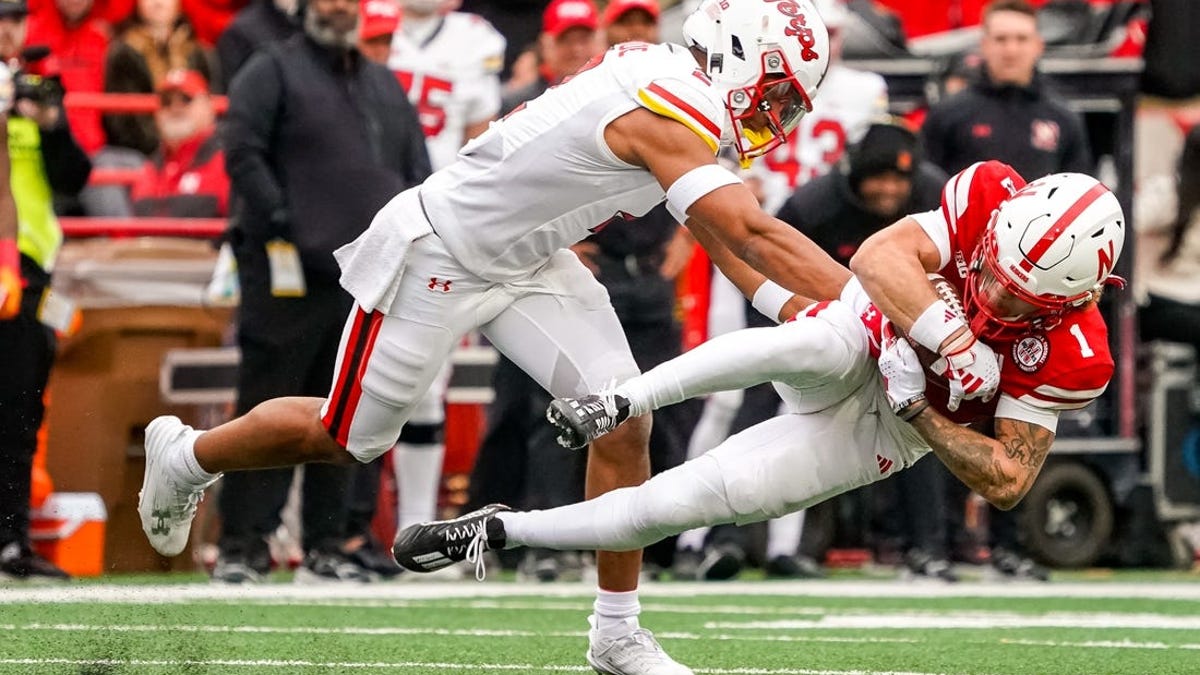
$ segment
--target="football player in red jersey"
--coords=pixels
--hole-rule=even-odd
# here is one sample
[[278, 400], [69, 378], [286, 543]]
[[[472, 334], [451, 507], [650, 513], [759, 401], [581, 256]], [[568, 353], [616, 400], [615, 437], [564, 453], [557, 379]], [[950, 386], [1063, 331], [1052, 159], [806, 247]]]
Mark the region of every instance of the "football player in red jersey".
[[[1055, 174], [1027, 185], [1011, 168], [998, 162], [980, 162], [948, 181], [940, 209], [907, 217], [870, 238], [851, 262], [858, 275], [836, 300], [813, 304], [784, 325], [728, 333], [611, 390], [577, 399], [557, 399], [548, 412], [565, 446], [576, 447], [615, 428], [626, 418], [696, 395], [773, 380], [789, 411], [738, 434], [716, 448], [637, 487], [616, 490], [586, 502], [544, 511], [514, 512], [495, 505], [454, 521], [413, 526], [399, 536], [394, 551], [403, 566], [410, 558], [437, 554], [465, 558], [441, 545], [445, 528], [470, 527], [477, 533], [477, 549], [526, 545], [553, 548], [637, 548], [691, 527], [728, 522], [745, 523], [775, 517], [898, 472], [932, 450], [963, 481], [1000, 509], [1012, 508], [1030, 488], [1053, 441], [1058, 412], [1084, 406], [1105, 390], [1113, 370], [1105, 326], [1096, 303], [1121, 251], [1126, 223], [1117, 199], [1095, 179], [1081, 174]], [[926, 389], [926, 370], [909, 341], [938, 355], [930, 365], [941, 385]], [[790, 293], [756, 293], [756, 307], [769, 315]], [[929, 273], [939, 273], [954, 288], [938, 294]], [[765, 290], [774, 284], [756, 279]]]

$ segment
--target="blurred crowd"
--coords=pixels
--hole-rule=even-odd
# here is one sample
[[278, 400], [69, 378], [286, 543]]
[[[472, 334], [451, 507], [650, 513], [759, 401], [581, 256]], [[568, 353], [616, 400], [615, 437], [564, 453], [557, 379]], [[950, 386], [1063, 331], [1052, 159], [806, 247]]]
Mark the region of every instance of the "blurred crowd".
[[[562, 81], [615, 43], [677, 39], [679, 21], [697, 3], [642, 0], [118, 0], [0, 0], [0, 55], [11, 67], [17, 96], [7, 124], [20, 215], [44, 212], [46, 237], [54, 238], [53, 214], [115, 217], [228, 218], [222, 273], [241, 295], [234, 338], [242, 357], [235, 414], [276, 396], [326, 394], [350, 297], [340, 288], [332, 251], [358, 236], [388, 199], [446, 165], [492, 122]], [[1200, 76], [1181, 27], [1200, 28], [1200, 11], [1183, 1], [943, 0], [933, 2], [815, 0], [833, 39], [834, 61], [809, 113], [787, 143], [741, 172], [766, 207], [846, 264], [865, 238], [906, 214], [942, 208], [945, 178], [979, 160], [1000, 159], [1030, 178], [1061, 171], [1098, 172], [1087, 126], [1038, 67], [1048, 42], [1092, 48], [1091, 56], [1146, 56], [1146, 92], [1177, 101], [1200, 96]], [[444, 446], [446, 371], [385, 459], [361, 466], [308, 465], [296, 490], [292, 469], [227, 474], [211, 512], [221, 524], [206, 561], [217, 581], [252, 584], [289, 561], [305, 579], [367, 581], [399, 574], [375, 528], [381, 483], [396, 490], [394, 524], [401, 527], [438, 516]], [[643, 371], [679, 354], [686, 342], [756, 324], [763, 319], [696, 251], [688, 232], [660, 206], [640, 218], [618, 218], [574, 250], [606, 287]], [[894, 479], [839, 500], [858, 527], [847, 543], [919, 577], [956, 582], [959, 564], [981, 565], [1000, 577], [1045, 580], [1049, 572], [1026, 553], [1017, 528], [1020, 512], [986, 511], [935, 460], [926, 460]], [[583, 456], [559, 449], [542, 417], [550, 397], [503, 357], [491, 376], [494, 393], [463, 508], [501, 501], [522, 508], [550, 508], [583, 498]], [[1186, 135], [1173, 176], [1148, 188], [1143, 229], [1158, 261], [1139, 283], [1142, 338], [1200, 344], [1200, 170], [1200, 126]], [[822, 577], [824, 565], [805, 544], [803, 512], [756, 528], [689, 532], [648, 553], [648, 571], [718, 581], [756, 564], [772, 577]], [[0, 388], [0, 572], [19, 577], [63, 576], [27, 545], [29, 488], [6, 477], [29, 474], [53, 343], [18, 388]], [[650, 452], [655, 473], [703, 453], [728, 436], [776, 414], [781, 402], [769, 385], [656, 411]], [[935, 59], [924, 106], [893, 117], [884, 77], [845, 64], [840, 51], [883, 57], [929, 49], [938, 40], [953, 45]], [[587, 555], [533, 551], [502, 562], [542, 581], [585, 575]], [[20, 139], [37, 133], [46, 180], [40, 190], [17, 190]], [[21, 248], [23, 278], [47, 287], [58, 240]], [[63, 105], [83, 93], [144, 94], [153, 105]], [[276, 545], [285, 505], [294, 491], [301, 535], [282, 549]], [[685, 332], [679, 289], [687, 287], [700, 328]], [[0, 316], [0, 344], [5, 350], [21, 341]]]

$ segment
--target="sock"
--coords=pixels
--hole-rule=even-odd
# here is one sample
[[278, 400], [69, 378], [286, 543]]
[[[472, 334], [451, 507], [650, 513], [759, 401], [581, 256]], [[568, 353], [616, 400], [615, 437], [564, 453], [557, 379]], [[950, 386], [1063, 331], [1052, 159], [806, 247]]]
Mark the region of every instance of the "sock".
[[772, 520], [768, 522], [768, 532], [766, 556], [768, 560], [782, 556], [792, 556], [797, 554], [803, 529], [805, 511], [801, 510]]
[[398, 496], [398, 527], [402, 528], [419, 523], [435, 520], [436, 508], [445, 447], [440, 443], [415, 443], [399, 442], [394, 446], [393, 460]]
[[641, 610], [637, 590], [622, 592], [607, 591], [603, 589], [597, 589], [597, 596], [594, 603], [595, 629], [600, 632], [618, 631], [623, 634], [638, 629], [638, 616]]
[[170, 456], [169, 467], [186, 482], [198, 487], [206, 486], [219, 477], [220, 473], [210, 473], [201, 467], [195, 455], [195, 440], [204, 432], [189, 428], [186, 432], [186, 443], [182, 452]]

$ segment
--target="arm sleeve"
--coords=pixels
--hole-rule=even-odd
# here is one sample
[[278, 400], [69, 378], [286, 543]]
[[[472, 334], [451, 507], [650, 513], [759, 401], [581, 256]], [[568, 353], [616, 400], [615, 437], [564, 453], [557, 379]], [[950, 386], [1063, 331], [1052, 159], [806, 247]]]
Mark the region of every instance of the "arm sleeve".
[[[222, 139], [225, 148], [226, 168], [233, 189], [254, 213], [268, 215], [286, 207], [284, 194], [267, 160], [283, 91], [274, 58], [268, 51], [254, 56], [231, 82], [228, 110], [222, 125]], [[264, 224], [265, 218], [250, 218], [241, 223], [243, 227]]]
[[1013, 419], [1040, 426], [1052, 432], [1056, 432], [1059, 410], [1043, 408], [1012, 397], [1007, 394], [1001, 394], [995, 414], [995, 418]]

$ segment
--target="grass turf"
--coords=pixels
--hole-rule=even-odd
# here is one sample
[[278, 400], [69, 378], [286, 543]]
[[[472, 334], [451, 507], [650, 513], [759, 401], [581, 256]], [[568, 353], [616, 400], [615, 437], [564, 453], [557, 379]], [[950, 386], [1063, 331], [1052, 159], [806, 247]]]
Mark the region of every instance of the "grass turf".
[[[206, 584], [167, 589], [128, 579], [120, 586], [74, 585], [71, 590], [99, 589], [97, 598], [70, 597], [48, 588], [25, 598], [0, 587], [0, 673], [92, 675], [246, 673], [498, 673], [591, 672], [583, 659], [590, 594], [584, 586], [524, 586], [513, 584], [391, 584], [298, 597], [290, 584], [267, 586], [251, 596], [215, 591], [205, 598], [185, 599], [188, 590], [210, 591]], [[1186, 593], [1181, 597], [1059, 597], [1055, 589], [1081, 584], [1052, 584], [1036, 588], [1032, 597], [972, 597], [973, 587], [964, 587], [962, 597], [889, 597], [895, 585], [870, 586], [848, 581], [820, 586], [822, 594], [812, 594], [804, 584], [759, 583], [754, 595], [744, 594], [746, 585], [728, 586], [728, 595], [694, 594], [686, 584], [654, 584], [643, 590], [643, 624], [653, 629], [671, 654], [700, 673], [787, 674], [901, 672], [905, 673], [1056, 674], [1200, 674], [1200, 593]], [[500, 585], [509, 596], [472, 597], [475, 588], [485, 593]], [[1030, 587], [1013, 587], [1028, 596]]]

